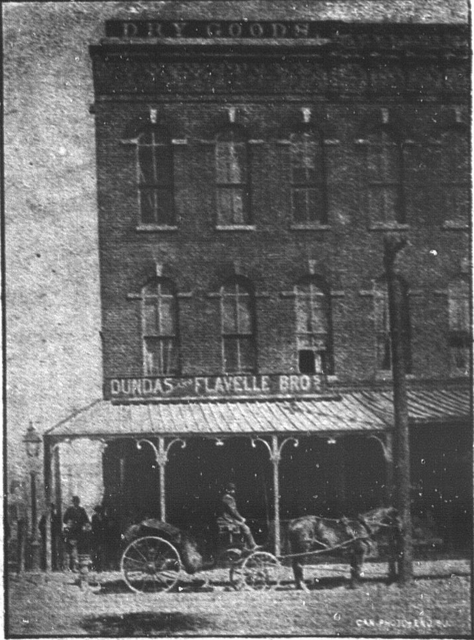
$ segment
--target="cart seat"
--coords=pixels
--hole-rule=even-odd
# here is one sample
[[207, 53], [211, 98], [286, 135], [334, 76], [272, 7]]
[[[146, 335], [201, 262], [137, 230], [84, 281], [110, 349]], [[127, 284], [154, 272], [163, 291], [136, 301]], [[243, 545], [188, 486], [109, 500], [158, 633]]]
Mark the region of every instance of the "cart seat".
[[241, 530], [239, 525], [234, 523], [230, 522], [224, 518], [218, 516], [217, 521], [219, 540], [225, 544], [234, 544], [240, 540], [240, 536]]

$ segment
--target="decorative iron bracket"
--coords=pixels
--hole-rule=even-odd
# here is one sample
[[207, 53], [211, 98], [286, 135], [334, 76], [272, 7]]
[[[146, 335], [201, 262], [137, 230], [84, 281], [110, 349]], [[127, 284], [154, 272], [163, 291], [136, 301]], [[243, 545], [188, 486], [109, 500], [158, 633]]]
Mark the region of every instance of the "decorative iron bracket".
[[176, 443], [180, 443], [182, 449], [186, 447], [186, 442], [180, 438], [176, 438], [172, 440], [166, 445], [163, 437], [158, 437], [158, 449], [152, 440], [145, 439], [141, 439], [137, 441], [136, 445], [138, 449], [142, 449], [142, 445], [146, 444], [150, 445], [154, 453], [156, 462], [160, 467], [164, 467], [168, 461], [168, 453], [171, 447]]

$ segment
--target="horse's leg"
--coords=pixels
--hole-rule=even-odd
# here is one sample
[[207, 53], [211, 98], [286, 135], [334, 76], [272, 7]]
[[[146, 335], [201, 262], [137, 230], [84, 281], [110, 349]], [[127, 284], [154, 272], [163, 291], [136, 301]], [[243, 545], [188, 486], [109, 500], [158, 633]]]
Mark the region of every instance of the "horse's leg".
[[359, 585], [361, 576], [361, 569], [362, 569], [365, 552], [365, 549], [360, 547], [357, 545], [351, 550], [350, 557], [351, 576], [350, 581], [350, 588], [355, 589]]
[[304, 591], [309, 591], [304, 582], [303, 567], [301, 563], [295, 558], [294, 558], [292, 562], [293, 570], [295, 581], [295, 588]]

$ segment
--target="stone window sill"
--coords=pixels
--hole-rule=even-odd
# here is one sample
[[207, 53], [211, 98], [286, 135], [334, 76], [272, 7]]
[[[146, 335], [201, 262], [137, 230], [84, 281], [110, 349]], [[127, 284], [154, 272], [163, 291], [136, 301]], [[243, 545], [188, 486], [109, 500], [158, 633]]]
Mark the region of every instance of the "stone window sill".
[[216, 225], [216, 227], [215, 227], [217, 231], [252, 231], [256, 230], [256, 226], [254, 225]]
[[179, 226], [173, 225], [168, 225], [146, 224], [141, 224], [136, 227], [136, 231], [141, 232], [160, 232], [177, 231]]
[[[393, 379], [393, 375], [392, 371], [377, 371], [375, 375], [377, 381], [386, 381], [384, 380], [390, 381]], [[406, 379], [409, 380], [414, 380], [416, 379], [416, 375], [412, 373], [406, 374]]]
[[455, 221], [450, 221], [448, 220], [443, 223], [442, 227], [443, 229], [456, 230], [467, 230], [469, 229], [469, 225], [470, 224], [461, 222]]
[[380, 224], [369, 224], [369, 230], [376, 231], [383, 231], [404, 230], [409, 230], [411, 225], [404, 223], [382, 223]]
[[331, 226], [328, 224], [306, 223], [308, 224], [291, 224], [290, 228], [293, 230], [303, 230], [326, 231], [331, 229]]

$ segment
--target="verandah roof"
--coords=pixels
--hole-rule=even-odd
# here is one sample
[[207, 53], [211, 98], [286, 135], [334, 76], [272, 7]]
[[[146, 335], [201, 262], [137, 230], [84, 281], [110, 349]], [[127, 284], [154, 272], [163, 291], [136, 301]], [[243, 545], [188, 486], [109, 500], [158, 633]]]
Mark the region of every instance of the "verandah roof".
[[[137, 404], [114, 404], [109, 401], [99, 400], [61, 422], [48, 431], [46, 435], [58, 437], [99, 436], [112, 437], [150, 435], [175, 436], [223, 435], [302, 434], [325, 432], [348, 432], [386, 431], [393, 427], [393, 395], [391, 391], [362, 391], [342, 393], [339, 399], [308, 399], [265, 401], [244, 401]], [[470, 394], [468, 388], [450, 388], [446, 389], [417, 389], [408, 391], [409, 417], [416, 423], [429, 422], [467, 420], [471, 414]]]

